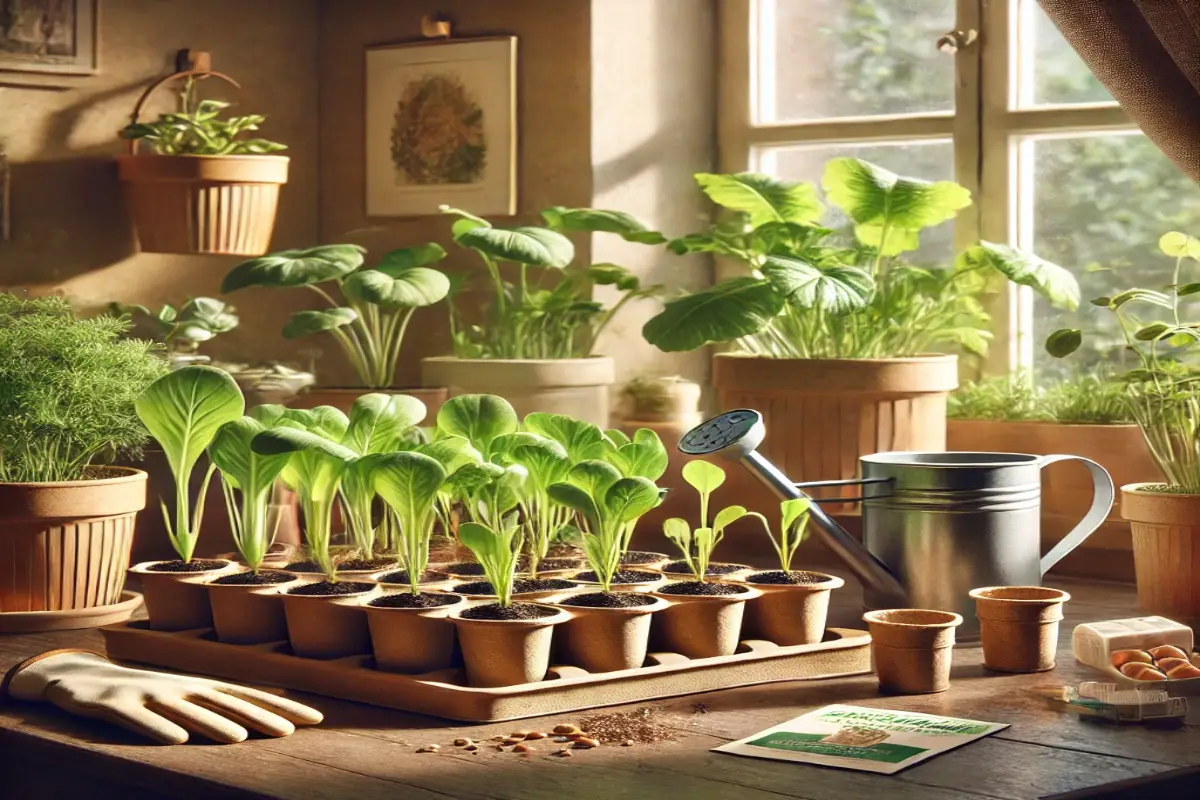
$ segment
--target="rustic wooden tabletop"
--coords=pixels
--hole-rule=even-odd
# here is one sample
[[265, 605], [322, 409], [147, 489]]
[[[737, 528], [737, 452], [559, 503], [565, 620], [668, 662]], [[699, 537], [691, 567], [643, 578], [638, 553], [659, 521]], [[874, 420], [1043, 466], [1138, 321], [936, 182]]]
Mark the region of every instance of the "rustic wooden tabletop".
[[[450, 744], [458, 736], [482, 740], [514, 730], [546, 729], [588, 714], [473, 726], [308, 695], [294, 695], [324, 711], [326, 723], [283, 739], [257, 738], [231, 747], [199, 743], [172, 747], [149, 746], [111, 726], [68, 717], [50, 706], [19, 704], [0, 705], [0, 798], [88, 798], [94, 800], [113, 798], [259, 798], [309, 800], [400, 798], [620, 800], [624, 798], [685, 797], [689, 800], [876, 797], [889, 799], [1034, 798], [1200, 765], [1200, 714], [1193, 710], [1188, 725], [1175, 729], [1120, 727], [1084, 721], [1053, 708], [1032, 689], [1094, 679], [1097, 675], [1072, 660], [1069, 637], [1075, 623], [1134, 615], [1134, 590], [1124, 585], [1059, 581], [1073, 595], [1061, 633], [1058, 669], [1041, 675], [1008, 676], [985, 672], [978, 648], [956, 650], [951, 691], [932, 696], [880, 697], [873, 676], [748, 687], [610, 710], [652, 708], [655, 720], [669, 727], [676, 740], [628, 747], [606, 745], [565, 758], [553, 757], [551, 745], [535, 742], [536, 752], [525, 756], [484, 747], [472, 754]], [[848, 703], [1009, 723], [1006, 730], [891, 777], [715, 754], [709, 750], [828, 703]], [[33, 654], [60, 647], [103, 648], [99, 633], [85, 632], [0, 636], [0, 672]], [[852, 583], [839, 596], [830, 623], [854, 628], [859, 598]], [[436, 754], [416, 751], [433, 742], [442, 746]]]

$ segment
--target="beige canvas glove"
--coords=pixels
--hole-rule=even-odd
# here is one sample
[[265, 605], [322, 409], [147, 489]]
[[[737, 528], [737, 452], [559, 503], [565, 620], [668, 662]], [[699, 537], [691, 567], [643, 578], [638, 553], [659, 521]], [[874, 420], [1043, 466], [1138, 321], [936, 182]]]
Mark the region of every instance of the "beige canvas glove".
[[34, 702], [49, 702], [72, 714], [105, 720], [164, 744], [186, 743], [191, 732], [220, 743], [244, 742], [250, 729], [275, 738], [293, 733], [296, 725], [313, 725], [322, 721], [322, 713], [307, 706], [266, 692], [208, 679], [123, 667], [96, 653], [76, 650], [51, 651], [21, 663], [6, 678], [7, 693], [15, 699]]

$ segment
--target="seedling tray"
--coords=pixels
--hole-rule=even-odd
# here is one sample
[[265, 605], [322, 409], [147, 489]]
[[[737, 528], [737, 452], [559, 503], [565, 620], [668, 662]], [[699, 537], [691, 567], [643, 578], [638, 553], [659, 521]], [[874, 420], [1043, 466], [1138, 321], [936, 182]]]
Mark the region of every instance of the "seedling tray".
[[217, 642], [210, 630], [164, 632], [147, 629], [144, 622], [126, 622], [102, 628], [109, 658], [262, 685], [269, 685], [466, 722], [490, 722], [540, 716], [774, 682], [823, 679], [870, 672], [870, 636], [865, 631], [830, 628], [821, 643], [782, 647], [763, 640], [743, 640], [736, 655], [692, 660], [676, 653], [650, 653], [643, 668], [594, 674], [573, 666], [554, 666], [543, 681], [500, 688], [467, 687], [462, 670], [453, 669], [419, 675], [405, 675], [376, 670], [371, 655], [322, 660], [294, 656], [286, 642], [238, 646]]

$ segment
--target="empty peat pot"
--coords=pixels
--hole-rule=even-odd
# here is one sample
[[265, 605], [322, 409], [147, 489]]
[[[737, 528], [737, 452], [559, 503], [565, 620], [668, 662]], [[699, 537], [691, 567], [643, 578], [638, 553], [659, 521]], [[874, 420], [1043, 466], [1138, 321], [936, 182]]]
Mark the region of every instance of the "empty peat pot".
[[545, 678], [549, 665], [554, 626], [567, 621], [570, 615], [560, 609], [526, 603], [516, 603], [506, 608], [489, 603], [465, 608], [460, 606], [449, 615], [457, 630], [468, 682], [473, 687], [489, 688], [539, 682]]
[[781, 646], [803, 645], [820, 642], [824, 635], [831, 591], [844, 586], [844, 580], [838, 577], [809, 571], [793, 571], [786, 573], [777, 570], [757, 572], [747, 576], [741, 580], [761, 592], [761, 596], [749, 602], [746, 609], [743, 638], [765, 639]]
[[221, 559], [196, 559], [185, 564], [179, 561], [157, 561], [143, 562], [130, 567], [128, 572], [139, 580], [146, 606], [150, 627], [157, 630], [172, 631], [212, 627], [213, 620], [208, 591], [204, 583], [210, 579], [235, 572], [240, 569], [234, 562]]
[[287, 625], [282, 601], [278, 593], [290, 584], [294, 585], [301, 578], [292, 573], [263, 570], [256, 574], [246, 571], [229, 573], [206, 579], [205, 585], [211, 609], [214, 630], [219, 641], [235, 644], [254, 644], [287, 640]]
[[1054, 668], [1060, 622], [1063, 618], [1063, 605], [1071, 598], [1068, 593], [1053, 588], [1030, 586], [976, 588], [969, 593], [976, 603], [976, 614], [980, 623], [985, 666], [992, 670], [1020, 673], [1049, 671]]
[[418, 674], [449, 668], [455, 665], [458, 656], [455, 629], [448, 619], [451, 611], [465, 606], [467, 600], [465, 596], [433, 592], [423, 592], [417, 596], [407, 592], [360, 597], [368, 624], [372, 648], [377, 669], [392, 672]]
[[328, 659], [370, 653], [371, 647], [366, 615], [360, 605], [362, 598], [377, 594], [380, 587], [374, 583], [342, 581], [331, 585], [327, 580], [285, 588], [279, 596], [283, 601], [289, 640], [293, 651], [297, 656]]
[[594, 673], [638, 668], [643, 666], [648, 650], [652, 615], [666, 608], [667, 601], [642, 592], [618, 591], [607, 594], [595, 589], [588, 589], [552, 598], [547, 603], [563, 608], [571, 618], [556, 629], [554, 636], [554, 651], [557, 663], [573, 665]]
[[741, 630], [747, 601], [760, 597], [759, 590], [742, 584], [710, 582], [684, 581], [660, 586], [650, 594], [665, 600], [670, 604], [653, 616], [652, 643], [654, 650], [677, 653], [690, 658], [707, 658], [734, 654], [741, 638]]
[[925, 694], [946, 691], [949, 687], [953, 648], [955, 641], [955, 628], [964, 621], [957, 613], [919, 609], [872, 610], [863, 615], [872, 638], [872, 656], [881, 689], [885, 692], [899, 694]]

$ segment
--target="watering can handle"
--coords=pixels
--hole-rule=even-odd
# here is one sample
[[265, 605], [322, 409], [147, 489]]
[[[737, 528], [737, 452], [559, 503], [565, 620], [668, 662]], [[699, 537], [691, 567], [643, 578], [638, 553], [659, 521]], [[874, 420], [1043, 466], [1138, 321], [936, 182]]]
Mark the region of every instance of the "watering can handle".
[[1049, 464], [1069, 460], [1081, 462], [1088, 470], [1092, 478], [1094, 491], [1092, 505], [1079, 523], [1040, 560], [1040, 571], [1043, 576], [1063, 558], [1077, 547], [1097, 529], [1107, 518], [1115, 498], [1115, 488], [1111, 477], [1101, 465], [1094, 461], [1079, 456], [1056, 454], [1044, 456], [1039, 460], [1039, 467], [1043, 468]]

